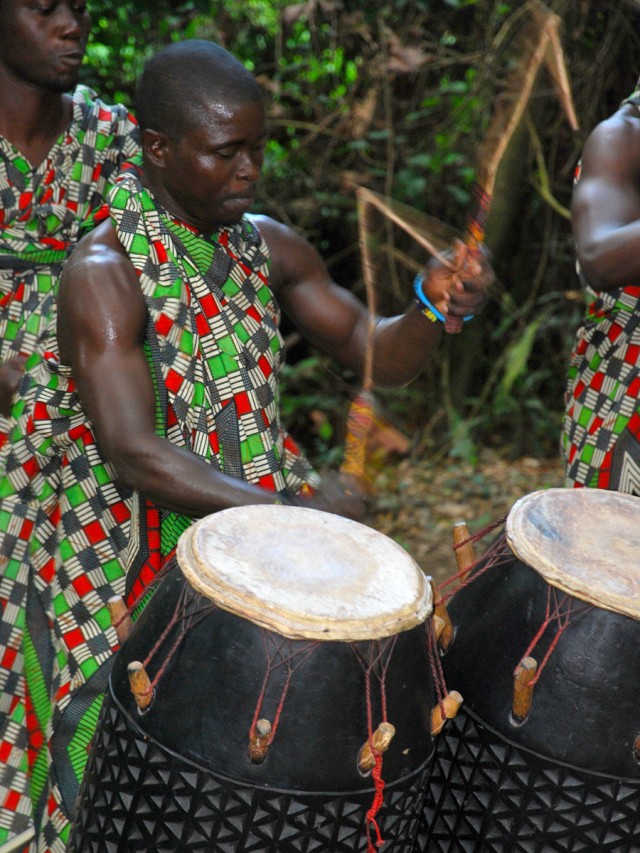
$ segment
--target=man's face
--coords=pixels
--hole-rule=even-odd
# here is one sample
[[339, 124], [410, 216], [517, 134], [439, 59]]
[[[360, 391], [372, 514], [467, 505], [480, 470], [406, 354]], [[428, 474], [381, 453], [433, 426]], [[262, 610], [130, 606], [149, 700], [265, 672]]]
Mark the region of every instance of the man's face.
[[4, 70], [7, 75], [25, 84], [59, 92], [67, 91], [76, 84], [89, 33], [90, 21], [85, 0], [1, 0], [0, 5], [0, 71]]
[[167, 140], [162, 181], [165, 197], [162, 201], [172, 212], [202, 231], [213, 232], [221, 225], [235, 224], [253, 204], [256, 186], [262, 166], [266, 139], [264, 108], [259, 101], [232, 106], [214, 103], [206, 105], [201, 112], [202, 120], [185, 133], [179, 141]]

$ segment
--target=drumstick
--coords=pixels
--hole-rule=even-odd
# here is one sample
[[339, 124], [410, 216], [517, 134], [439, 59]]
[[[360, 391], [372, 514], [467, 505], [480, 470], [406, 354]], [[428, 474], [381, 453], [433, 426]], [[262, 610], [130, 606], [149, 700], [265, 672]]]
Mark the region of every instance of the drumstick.
[[[465, 243], [469, 246], [471, 257], [479, 255], [481, 244], [484, 240], [499, 164], [520, 121], [530, 97], [539, 68], [544, 63], [548, 68], [554, 81], [559, 99], [572, 129], [577, 131], [578, 125], [558, 31], [562, 20], [538, 0], [530, 0], [530, 6], [533, 12], [533, 21], [523, 34], [521, 59], [496, 100], [493, 116], [480, 146], [476, 183], [472, 192], [472, 204], [467, 220], [465, 231]], [[462, 317], [446, 317], [445, 330], [450, 333], [459, 333], [462, 327]]]

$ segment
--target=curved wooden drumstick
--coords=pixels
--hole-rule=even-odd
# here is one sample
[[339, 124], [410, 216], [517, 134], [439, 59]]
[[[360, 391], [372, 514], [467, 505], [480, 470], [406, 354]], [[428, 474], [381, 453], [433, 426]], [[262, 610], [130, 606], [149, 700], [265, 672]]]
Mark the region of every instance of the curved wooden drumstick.
[[[528, 0], [532, 19], [523, 36], [523, 47], [521, 59], [497, 100], [493, 116], [479, 150], [476, 182], [472, 191], [472, 204], [467, 219], [464, 238], [472, 255], [480, 252], [490, 211], [499, 164], [521, 119], [529, 99], [540, 67], [544, 63], [552, 76], [559, 99], [572, 129], [577, 131], [578, 125], [559, 36], [561, 19], [538, 0]], [[371, 492], [371, 484], [367, 472], [367, 444], [374, 419], [372, 388], [372, 337], [375, 324], [375, 290], [373, 282], [371, 253], [368, 238], [367, 217], [370, 206], [376, 208], [413, 238], [416, 242], [448, 268], [453, 269], [451, 261], [420, 231], [375, 193], [363, 187], [358, 187], [356, 194], [358, 210], [359, 239], [370, 320], [362, 389], [352, 402], [347, 421], [344, 462], [340, 470], [349, 476], [362, 491]], [[447, 317], [444, 327], [447, 333], [458, 333], [462, 327], [463, 318]]]
[[[469, 212], [465, 229], [465, 241], [473, 254], [477, 254], [484, 239], [489, 214], [499, 165], [526, 108], [540, 67], [544, 63], [552, 76], [559, 99], [572, 129], [577, 131], [578, 125], [559, 36], [561, 19], [538, 0], [530, 0], [532, 19], [522, 36], [523, 48], [522, 57], [497, 99], [493, 116], [479, 150], [476, 183], [472, 192], [472, 206]], [[458, 333], [462, 326], [462, 318], [448, 317], [445, 323], [445, 330], [450, 333]]]

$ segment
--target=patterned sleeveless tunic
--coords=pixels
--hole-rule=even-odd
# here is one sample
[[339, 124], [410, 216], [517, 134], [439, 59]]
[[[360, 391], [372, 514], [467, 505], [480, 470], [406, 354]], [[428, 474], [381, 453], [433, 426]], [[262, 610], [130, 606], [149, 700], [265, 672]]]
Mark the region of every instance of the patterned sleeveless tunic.
[[[64, 853], [69, 822], [117, 641], [109, 622], [107, 600], [116, 593], [138, 599], [192, 519], [158, 509], [115, 482], [113, 471], [98, 452], [91, 427], [80, 407], [72, 375], [52, 347], [34, 373], [33, 401], [10, 442], [5, 476], [0, 481], [0, 530], [4, 530], [5, 573], [12, 575], [14, 676], [4, 707], [7, 725], [0, 729], [0, 750], [10, 753], [17, 774], [8, 789], [0, 786], [0, 796], [31, 798], [40, 832], [38, 853]], [[209, 239], [167, 216], [132, 172], [123, 174], [109, 197], [108, 213], [135, 269], [148, 307], [147, 353], [157, 392], [157, 430], [170, 441], [195, 453], [222, 472], [278, 493], [298, 493], [315, 479], [312, 470], [280, 423], [278, 381], [284, 345], [278, 329], [280, 313], [268, 283], [268, 248], [248, 218]]]
[[[56, 142], [45, 159], [36, 169], [4, 138], [0, 136], [0, 362], [21, 353], [36, 358], [41, 356], [54, 329], [55, 290], [64, 260], [77, 239], [83, 222], [91, 212], [103, 202], [123, 161], [135, 155], [139, 149], [137, 125], [123, 105], [107, 106], [86, 86], [78, 86], [73, 95], [71, 124]], [[0, 416], [0, 444], [5, 440], [10, 423]]]

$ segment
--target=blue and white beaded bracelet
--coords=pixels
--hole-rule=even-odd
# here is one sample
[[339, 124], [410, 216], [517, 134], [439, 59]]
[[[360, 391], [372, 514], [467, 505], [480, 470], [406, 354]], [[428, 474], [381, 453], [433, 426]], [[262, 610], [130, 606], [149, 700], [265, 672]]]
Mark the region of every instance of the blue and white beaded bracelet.
[[[423, 277], [420, 273], [415, 277], [413, 286], [416, 299], [416, 303], [422, 314], [434, 323], [445, 323], [447, 318], [444, 314], [437, 309], [424, 293], [423, 286]], [[474, 314], [470, 314], [463, 317], [463, 322], [467, 322], [473, 318]]]
[[420, 273], [415, 277], [413, 286], [417, 304], [422, 314], [433, 323], [444, 323], [446, 319], [445, 315], [440, 312], [426, 296], [423, 289], [423, 277]]

